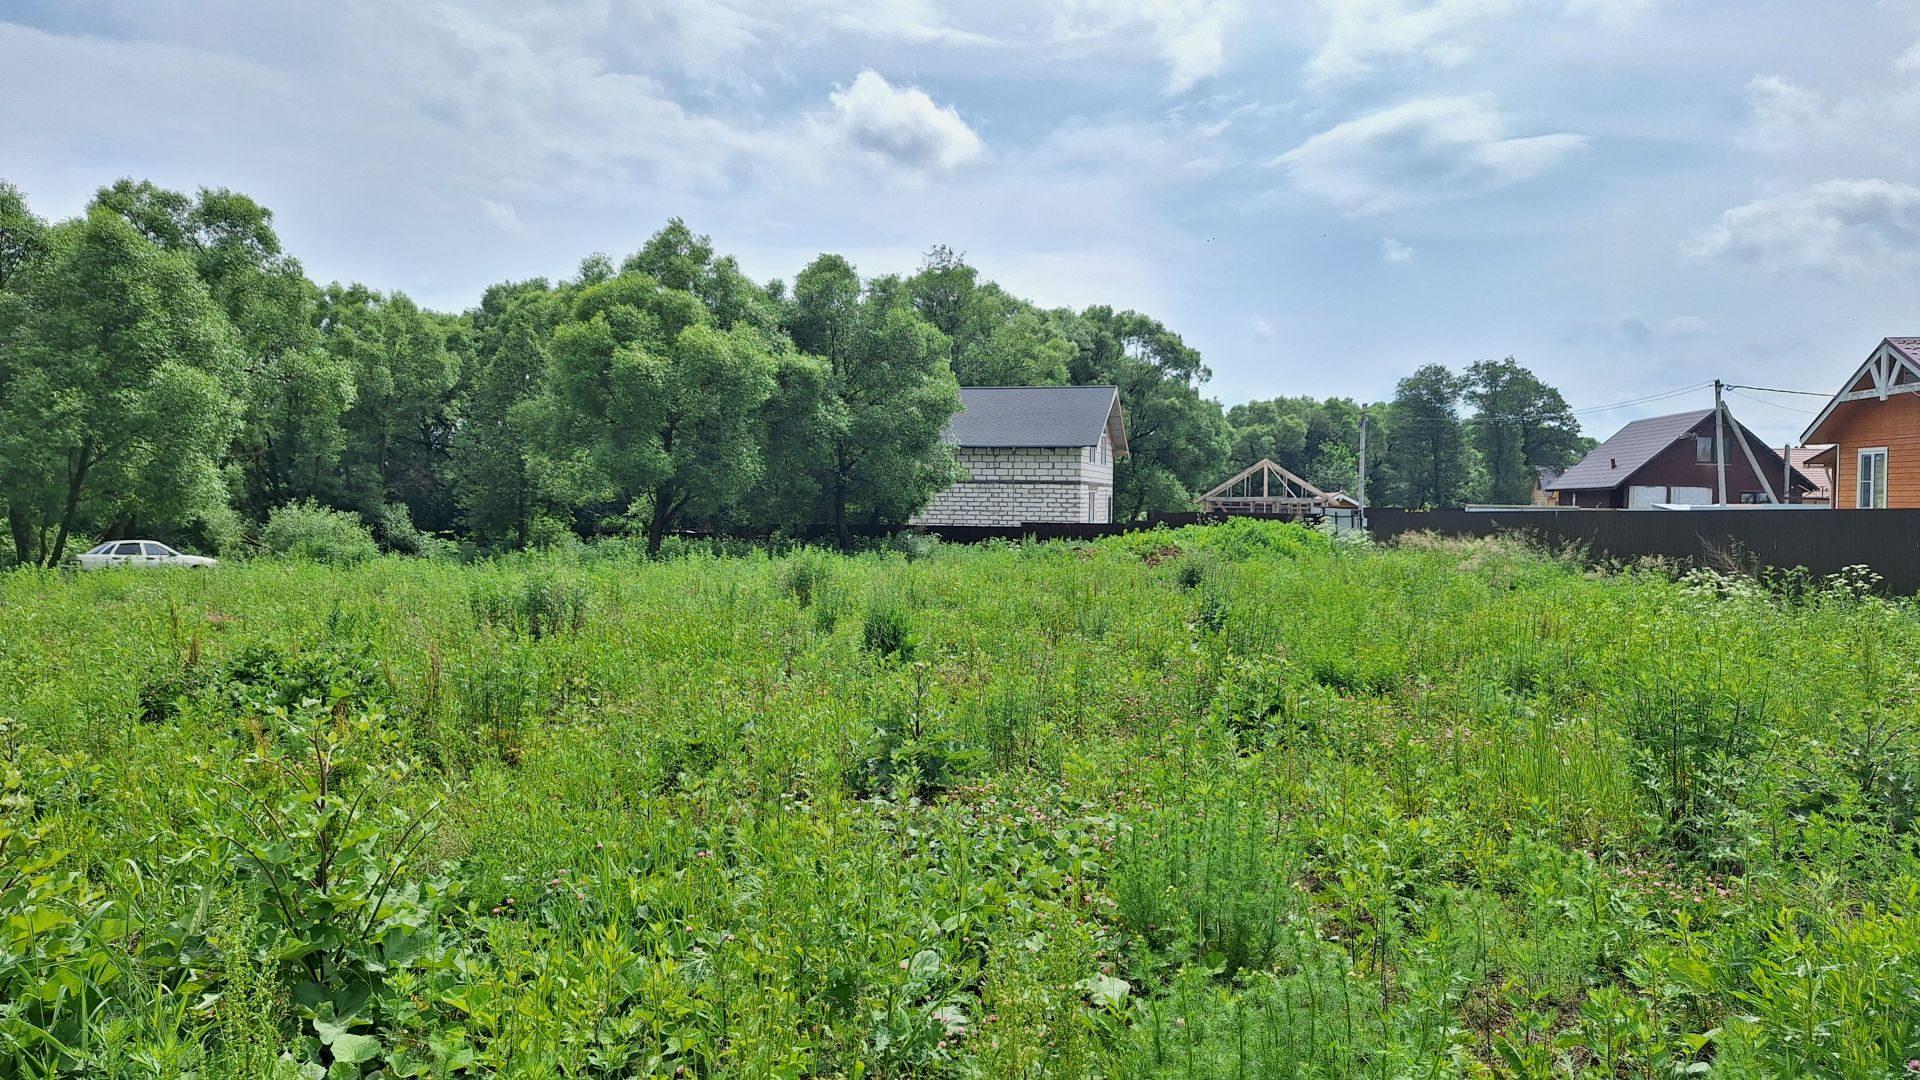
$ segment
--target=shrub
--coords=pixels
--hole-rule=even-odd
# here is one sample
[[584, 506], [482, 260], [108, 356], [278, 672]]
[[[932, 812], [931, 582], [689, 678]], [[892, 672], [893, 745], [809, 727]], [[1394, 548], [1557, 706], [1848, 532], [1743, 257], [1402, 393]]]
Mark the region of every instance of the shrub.
[[910, 613], [895, 600], [889, 597], [876, 597], [865, 613], [862, 625], [862, 644], [864, 649], [883, 658], [897, 658], [904, 661], [913, 659], [917, 643], [912, 633]]
[[260, 537], [262, 546], [273, 554], [288, 558], [334, 565], [351, 565], [378, 555], [379, 548], [371, 532], [354, 514], [321, 506], [315, 500], [283, 504], [272, 511]]
[[412, 521], [410, 510], [403, 504], [387, 502], [367, 515], [375, 539], [385, 550], [399, 554], [419, 556], [434, 556], [450, 553], [454, 546], [450, 542], [418, 529]]

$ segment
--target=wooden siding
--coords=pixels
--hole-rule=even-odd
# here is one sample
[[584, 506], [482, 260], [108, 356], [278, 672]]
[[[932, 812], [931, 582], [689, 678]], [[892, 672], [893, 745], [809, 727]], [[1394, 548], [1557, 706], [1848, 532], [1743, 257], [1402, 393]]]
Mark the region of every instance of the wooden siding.
[[1842, 404], [1828, 425], [1838, 449], [1834, 472], [1833, 507], [1850, 510], [1857, 507], [1858, 450], [1882, 446], [1888, 448], [1888, 479], [1887, 508], [1920, 508], [1920, 394], [1895, 394], [1884, 401], [1870, 400]]

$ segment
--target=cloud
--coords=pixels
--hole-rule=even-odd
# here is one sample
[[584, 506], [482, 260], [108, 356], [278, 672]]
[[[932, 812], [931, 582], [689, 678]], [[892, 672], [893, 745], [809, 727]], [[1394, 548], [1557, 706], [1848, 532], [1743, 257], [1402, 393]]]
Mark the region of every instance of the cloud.
[[1393, 238], [1386, 238], [1382, 240], [1381, 251], [1382, 259], [1388, 264], [1404, 264], [1412, 261], [1416, 254], [1415, 249]]
[[1277, 339], [1277, 333], [1274, 327], [1262, 316], [1256, 313], [1249, 316], [1246, 321], [1246, 326], [1248, 333], [1255, 341], [1263, 343], [1270, 343]]
[[1307, 64], [1308, 83], [1321, 83], [1364, 74], [1381, 63], [1413, 56], [1444, 67], [1464, 62], [1472, 53], [1455, 36], [1471, 25], [1512, 13], [1532, 0], [1320, 0], [1332, 18], [1324, 45]]
[[845, 142], [906, 171], [925, 174], [949, 172], [982, 157], [985, 147], [980, 137], [953, 108], [936, 104], [929, 95], [916, 87], [896, 87], [872, 69], [861, 71], [848, 88], [831, 93], [832, 114], [829, 124]]
[[1168, 69], [1165, 89], [1169, 94], [1181, 94], [1224, 70], [1226, 58], [1226, 37], [1244, 10], [1241, 0], [1062, 0], [1062, 12], [1055, 20], [1053, 34], [1056, 44], [1145, 30]]
[[1296, 189], [1323, 199], [1354, 215], [1377, 214], [1419, 205], [1480, 195], [1524, 181], [1546, 172], [1590, 144], [1586, 136], [1574, 134], [1509, 135], [1509, 122], [1489, 94], [1471, 96], [1417, 99], [1346, 122], [1318, 134], [1268, 163], [1285, 171]]
[[1329, 19], [1325, 41], [1305, 67], [1309, 86], [1361, 76], [1389, 63], [1415, 60], [1441, 67], [1457, 67], [1475, 56], [1479, 29], [1527, 12], [1587, 19], [1609, 28], [1629, 27], [1665, 0], [1319, 0]]
[[1667, 355], [1682, 343], [1701, 337], [1711, 328], [1706, 319], [1690, 315], [1674, 316], [1656, 326], [1639, 314], [1629, 312], [1609, 322], [1584, 322], [1574, 325], [1567, 335], [1570, 341], [1596, 344], [1605, 349], [1632, 354], [1652, 354]]
[[1604, 25], [1619, 26], [1630, 24], [1662, 4], [1665, 0], [1568, 0], [1566, 10], [1569, 15], [1589, 17]]
[[503, 229], [514, 232], [525, 232], [525, 227], [512, 204], [476, 195], [475, 200], [487, 218]]
[[1717, 223], [1692, 237], [1682, 248], [1692, 259], [1730, 263], [1770, 273], [1808, 272], [1839, 277], [1863, 277], [1913, 266], [1920, 248], [1920, 186], [1881, 179], [1832, 179], [1798, 190], [1762, 198], [1723, 212]]
[[1789, 149], [1799, 144], [1828, 117], [1823, 96], [1783, 76], [1768, 75], [1754, 77], [1745, 87], [1750, 119], [1743, 140], [1758, 149], [1773, 151]]
[[1000, 44], [994, 37], [952, 26], [928, 0], [891, 0], [857, 7], [830, 2], [819, 5], [833, 26], [877, 39], [917, 44], [936, 44], [954, 46], [984, 46]]

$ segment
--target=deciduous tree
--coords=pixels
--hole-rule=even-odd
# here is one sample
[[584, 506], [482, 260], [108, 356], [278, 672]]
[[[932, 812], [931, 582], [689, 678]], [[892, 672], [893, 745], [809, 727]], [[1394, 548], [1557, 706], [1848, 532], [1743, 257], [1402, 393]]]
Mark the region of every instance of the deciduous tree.
[[228, 494], [219, 466], [241, 416], [241, 351], [220, 310], [187, 257], [161, 248], [112, 210], [94, 205], [85, 217], [52, 229], [46, 256], [26, 265], [16, 301], [7, 303], [0, 331], [0, 458], [17, 557], [56, 565], [65, 554], [68, 538], [80, 525], [178, 525], [225, 510]]

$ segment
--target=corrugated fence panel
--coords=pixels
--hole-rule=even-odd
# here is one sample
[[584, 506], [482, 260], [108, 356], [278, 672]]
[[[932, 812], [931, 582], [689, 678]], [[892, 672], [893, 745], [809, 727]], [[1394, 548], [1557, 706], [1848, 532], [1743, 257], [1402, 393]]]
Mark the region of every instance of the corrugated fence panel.
[[1425, 530], [1446, 535], [1522, 534], [1550, 545], [1577, 544], [1598, 555], [1619, 559], [1658, 556], [1711, 564], [1730, 556], [1743, 565], [1756, 564], [1784, 569], [1803, 568], [1817, 575], [1833, 574], [1849, 566], [1865, 565], [1883, 577], [1889, 591], [1902, 594], [1920, 593], [1920, 509], [1857, 510], [1729, 510], [1637, 511], [1549, 510], [1526, 511], [1421, 511], [1369, 509], [1369, 531], [1378, 541]]

